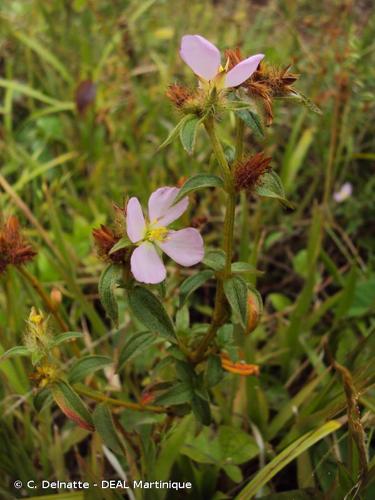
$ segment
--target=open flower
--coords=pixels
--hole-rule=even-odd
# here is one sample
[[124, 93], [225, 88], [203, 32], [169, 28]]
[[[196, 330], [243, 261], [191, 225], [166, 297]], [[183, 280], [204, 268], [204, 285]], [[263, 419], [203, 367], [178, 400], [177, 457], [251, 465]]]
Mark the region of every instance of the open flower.
[[349, 182], [345, 182], [340, 188], [340, 189], [333, 194], [333, 199], [338, 203], [342, 203], [352, 195], [353, 187], [352, 189], [352, 184]]
[[180, 265], [188, 267], [198, 263], [203, 259], [204, 253], [203, 239], [198, 231], [193, 228], [186, 228], [178, 231], [170, 230], [167, 226], [177, 219], [186, 211], [189, 202], [187, 197], [176, 203], [174, 202], [179, 192], [179, 188], [171, 187], [164, 187], [158, 189], [151, 194], [148, 203], [148, 221], [145, 220], [139, 200], [135, 197], [131, 197], [127, 205], [126, 223], [128, 237], [137, 247], [133, 252], [131, 258], [131, 272], [137, 281], [150, 284], [162, 283], [166, 276], [166, 269], [157, 249], [160, 249]]
[[221, 56], [217, 47], [200, 35], [186, 35], [182, 37], [180, 53], [181, 57], [184, 61], [201, 80], [210, 81], [214, 80], [219, 81], [222, 88], [227, 88], [239, 86], [251, 76], [256, 70], [260, 62], [264, 58], [264, 54], [257, 54], [241, 61], [228, 71], [229, 63], [229, 58], [225, 68], [221, 66]]

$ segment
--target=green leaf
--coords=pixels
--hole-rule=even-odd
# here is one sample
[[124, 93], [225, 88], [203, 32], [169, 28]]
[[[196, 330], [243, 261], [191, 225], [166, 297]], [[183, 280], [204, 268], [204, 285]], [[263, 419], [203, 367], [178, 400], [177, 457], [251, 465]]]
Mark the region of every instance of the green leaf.
[[125, 236], [124, 236], [113, 246], [109, 252], [109, 256], [110, 255], [118, 251], [119, 250], [126, 248], [133, 245], [133, 243]]
[[295, 189], [295, 180], [299, 172], [303, 165], [308, 152], [313, 143], [314, 137], [316, 131], [316, 127], [311, 127], [304, 129], [297, 141], [297, 137], [291, 138], [290, 147], [284, 156], [280, 173], [281, 180], [283, 184], [285, 192], [288, 193]]
[[186, 403], [191, 401], [193, 395], [193, 391], [190, 383], [186, 382], [180, 382], [175, 385], [160, 396], [155, 400], [155, 404], [165, 406], [178, 405]]
[[177, 310], [175, 318], [176, 330], [182, 334], [186, 334], [189, 330], [190, 322], [190, 318], [189, 309], [187, 305], [182, 306], [179, 310]]
[[115, 290], [118, 285], [122, 275], [122, 269], [119, 265], [110, 264], [102, 273], [99, 282], [98, 289], [101, 302], [105, 310], [108, 317], [117, 324], [118, 320], [118, 310], [117, 301], [115, 295]]
[[218, 437], [221, 453], [221, 462], [229, 464], [241, 464], [248, 461], [259, 454], [259, 449], [254, 439], [241, 429], [234, 427], [224, 425], [219, 427]]
[[231, 480], [237, 483], [240, 483], [243, 479], [243, 477], [241, 469], [236, 465], [226, 465], [222, 468]]
[[179, 192], [174, 202], [176, 203], [192, 192], [204, 188], [209, 188], [216, 187], [223, 188], [224, 184], [223, 180], [221, 177], [211, 174], [200, 173], [195, 175], [191, 177], [184, 183]]
[[256, 302], [258, 306], [259, 315], [261, 315], [263, 312], [264, 307], [263, 304], [263, 300], [261, 295], [257, 288], [250, 284], [247, 284], [248, 288], [248, 289], [253, 295], [253, 297]]
[[264, 134], [262, 126], [261, 121], [258, 114], [251, 110], [247, 109], [235, 110], [235, 114], [252, 130], [258, 138], [263, 138]]
[[353, 300], [349, 310], [347, 312], [347, 317], [357, 317], [367, 313], [374, 309], [375, 303], [375, 275], [371, 274], [366, 280], [356, 283]]
[[204, 270], [187, 278], [180, 286], [180, 307], [182, 307], [188, 298], [192, 293], [203, 285], [203, 284], [214, 276], [214, 272], [211, 270]]
[[224, 269], [225, 265], [226, 255], [224, 251], [222, 250], [211, 250], [207, 251], [203, 260], [203, 263], [208, 267], [216, 271], [220, 271]]
[[180, 348], [175, 345], [171, 345], [167, 350], [168, 354], [169, 354], [174, 358], [181, 361], [186, 361], [187, 359], [186, 355], [180, 350]]
[[[27, 377], [23, 370], [16, 370], [15, 363], [11, 360], [7, 359], [0, 362], [0, 373], [5, 375], [7, 381], [12, 388], [15, 393], [21, 394], [25, 394], [29, 389], [29, 385]], [[0, 361], [5, 352], [0, 341]]]
[[201, 432], [196, 436], [192, 436], [190, 440], [186, 442], [182, 450], [182, 453], [198, 463], [219, 465], [221, 460], [221, 451], [217, 437], [212, 437], [212, 430], [209, 428], [203, 428]]
[[255, 187], [255, 192], [260, 196], [265, 197], [274, 198], [280, 201], [281, 203], [289, 208], [294, 208], [293, 204], [287, 200], [282, 182], [279, 176], [272, 170], [271, 170], [264, 173], [261, 179], [261, 183]]
[[223, 377], [223, 369], [221, 363], [220, 357], [216, 355], [210, 355], [208, 358], [206, 371], [205, 376], [205, 382], [208, 387], [213, 387], [219, 383]]
[[79, 338], [83, 338], [83, 334], [84, 333], [80, 332], [68, 331], [70, 332], [65, 332], [60, 334], [53, 338], [51, 342], [51, 346], [56, 346], [68, 341]]
[[129, 292], [129, 303], [133, 313], [142, 324], [151, 331], [155, 332], [173, 342], [175, 342], [175, 333], [173, 323], [159, 300], [155, 295], [145, 288], [140, 286], [137, 286]]
[[112, 363], [112, 359], [108, 357], [99, 355], [88, 355], [77, 360], [72, 367], [69, 372], [69, 382], [73, 384], [83, 379], [88, 375], [97, 371]]
[[16, 356], [29, 356], [31, 353], [29, 349], [25, 346], [14, 346], [3, 353], [0, 358], [0, 362], [1, 362], [11, 357]]
[[192, 114], [188, 114], [183, 117], [180, 121], [172, 130], [169, 134], [168, 136], [158, 148], [157, 151], [159, 151], [164, 148], [172, 142], [178, 135], [180, 131], [185, 124], [185, 123], [194, 118], [196, 118], [196, 116]]
[[161, 450], [157, 457], [154, 468], [150, 472], [152, 480], [165, 481], [170, 477], [170, 472], [173, 464], [180, 455], [180, 450], [188, 436], [192, 425], [192, 419], [191, 415], [187, 415], [182, 419], [178, 421], [174, 427], [169, 432], [167, 437], [161, 444]]
[[93, 431], [94, 427], [90, 412], [87, 407], [78, 395], [68, 383], [62, 380], [60, 380], [55, 382], [51, 387], [52, 395], [54, 400], [61, 410], [67, 417], [75, 422], [79, 426], [88, 430]]
[[191, 400], [191, 404], [193, 412], [198, 421], [207, 426], [210, 425], [212, 419], [211, 415], [210, 406], [208, 402], [197, 394], [194, 394]]
[[182, 452], [194, 460], [200, 463], [213, 464], [225, 470], [228, 465], [238, 465], [247, 462], [259, 454], [259, 449], [254, 439], [249, 434], [238, 428], [224, 425], [219, 427], [217, 435], [213, 438], [211, 429], [203, 429], [198, 436], [193, 437], [184, 447]]
[[0, 78], [0, 87], [7, 88], [25, 95], [50, 105], [53, 106], [64, 106], [64, 109], [69, 110], [74, 110], [75, 106], [73, 102], [69, 101], [68, 102], [60, 101], [56, 99], [52, 98], [33, 88], [17, 81]]
[[191, 364], [180, 360], [176, 360], [175, 363], [177, 378], [183, 382], [187, 382], [191, 385], [193, 384], [196, 378], [196, 375], [194, 370]]
[[47, 404], [52, 402], [52, 397], [51, 393], [50, 388], [46, 387], [37, 392], [33, 398], [33, 405], [37, 412], [40, 412], [43, 408]]
[[292, 94], [291, 93], [291, 97], [295, 99], [306, 107], [306, 108], [315, 113], [321, 115], [323, 114], [320, 108], [309, 98], [303, 94], [294, 90]]
[[244, 329], [246, 328], [247, 320], [247, 302], [248, 288], [245, 281], [238, 276], [234, 276], [224, 281], [224, 290], [225, 294], [233, 312], [234, 316]]
[[236, 262], [232, 263], [231, 268], [232, 273], [236, 274], [246, 273], [250, 273], [258, 275], [264, 274], [263, 272], [256, 269], [252, 264], [245, 262], [237, 261], [239, 262]]
[[103, 403], [98, 405], [95, 409], [93, 413], [93, 419], [95, 428], [103, 440], [104, 444], [113, 451], [122, 455], [124, 454], [124, 446], [115, 428], [111, 413], [108, 407]]
[[346, 277], [345, 284], [343, 288], [342, 294], [335, 310], [335, 319], [337, 320], [341, 319], [346, 316], [353, 302], [358, 276], [357, 267], [353, 265]]
[[280, 471], [301, 454], [323, 438], [339, 429], [342, 425], [340, 422], [333, 420], [324, 424], [317, 429], [307, 433], [298, 439], [281, 452], [275, 458], [259, 471], [246, 487], [235, 497], [235, 500], [247, 500], [252, 499], [261, 488], [266, 484]]
[[119, 360], [119, 365], [118, 372], [123, 368], [124, 364], [138, 352], [145, 349], [155, 341], [155, 334], [147, 331], [146, 332], [138, 332], [128, 339], [120, 353]]
[[192, 154], [194, 150], [196, 139], [197, 129], [200, 123], [201, 123], [201, 119], [195, 116], [194, 116], [184, 123], [180, 130], [180, 139], [183, 146], [186, 151], [190, 154]]
[[31, 362], [33, 366], [36, 366], [39, 362], [45, 355], [45, 352], [41, 351], [37, 350], [39, 351], [35, 351], [31, 352]]

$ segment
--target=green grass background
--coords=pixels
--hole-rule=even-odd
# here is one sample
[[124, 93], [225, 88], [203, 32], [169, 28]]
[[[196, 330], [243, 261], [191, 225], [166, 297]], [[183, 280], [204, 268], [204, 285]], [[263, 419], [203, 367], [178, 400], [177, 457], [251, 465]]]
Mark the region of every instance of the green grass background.
[[[275, 122], [260, 142], [248, 131], [245, 146], [252, 152], [264, 150], [273, 157], [273, 166], [283, 179], [288, 197], [297, 207], [289, 212], [273, 202], [252, 200], [250, 217], [238, 210], [236, 234], [237, 255], [265, 272], [256, 282], [266, 304], [261, 326], [245, 341], [246, 360], [262, 364], [262, 374], [258, 380], [228, 376], [216, 392], [215, 422], [241, 430], [257, 442], [262, 451], [240, 468], [231, 470], [216, 457], [205, 461], [190, 450], [204, 448], [205, 434], [197, 445], [193, 435], [202, 431], [191, 421], [183, 421], [160, 440], [164, 426], [125, 414], [125, 427], [138, 436], [135, 451], [120, 463], [130, 476], [135, 469], [146, 475], [155, 463], [163, 464], [164, 477], [194, 479], [197, 488], [191, 498], [234, 498], [258, 473], [287, 446], [310, 431], [319, 431], [328, 419], [337, 418], [343, 427], [282, 463], [280, 471], [255, 489], [259, 498], [342, 498], [356, 486], [361, 469], [355, 442], [346, 425], [347, 404], [340, 375], [330, 368], [327, 350], [350, 370], [359, 402], [370, 460], [375, 401], [373, 364], [375, 283], [373, 222], [375, 217], [374, 135], [375, 23], [371, 2], [315, 1], [122, 1], [2, 0], [0, 7], [0, 145], [1, 177], [0, 208], [2, 215], [17, 214], [38, 251], [38, 258], [28, 267], [48, 291], [55, 286], [63, 293], [62, 314], [72, 328], [87, 332], [83, 347], [88, 352], [115, 356], [132, 326], [125, 306], [120, 300], [121, 328], [113, 330], [98, 301], [97, 284], [103, 265], [93, 251], [92, 228], [113, 219], [112, 202], [122, 205], [128, 196], [136, 195], [146, 202], [151, 191], [162, 185], [175, 185], [181, 178], [213, 167], [206, 135], [200, 131], [194, 156], [188, 156], [178, 142], [157, 153], [157, 148], [180, 118], [165, 96], [167, 85], [176, 81], [195, 85], [195, 78], [178, 57], [178, 46], [183, 33], [200, 33], [222, 49], [240, 46], [244, 54], [265, 53], [267, 62], [283, 67], [292, 64], [292, 71], [301, 75], [296, 87], [322, 109], [321, 117], [286, 99], [275, 102]], [[68, 423], [53, 408], [37, 413], [32, 403], [28, 361], [13, 359], [0, 364], [1, 427], [0, 432], [0, 496], [13, 499], [12, 479], [68, 478], [72, 476], [99, 478], [114, 472], [97, 436], [87, 439], [87, 432]], [[12, 268], [0, 280], [0, 349], [5, 350], [20, 343], [31, 305], [41, 305], [35, 293]], [[208, 221], [202, 230], [206, 244], [215, 246], [221, 239], [222, 207], [217, 193], [196, 196], [189, 216], [206, 216]], [[122, 395], [135, 395], [148, 380], [155, 352], [151, 352], [127, 366]], [[76, 112], [75, 90], [84, 79], [96, 82], [97, 98], [83, 116]], [[211, 290], [193, 300], [191, 317], [204, 318], [211, 313]], [[234, 119], [227, 113], [219, 124], [221, 140], [229, 145], [233, 141]], [[345, 182], [352, 182], [354, 195], [339, 205], [331, 196]], [[357, 498], [372, 498], [371, 481], [375, 468], [370, 461], [368, 479], [360, 484]], [[173, 291], [185, 274], [171, 268], [168, 308], [173, 306]], [[103, 498], [92, 491], [87, 498]]]

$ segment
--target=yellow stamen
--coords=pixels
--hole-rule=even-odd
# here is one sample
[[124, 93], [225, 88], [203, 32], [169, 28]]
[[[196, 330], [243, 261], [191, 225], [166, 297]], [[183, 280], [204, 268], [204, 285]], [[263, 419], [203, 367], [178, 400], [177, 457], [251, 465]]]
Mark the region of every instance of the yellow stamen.
[[42, 314], [38, 314], [33, 308], [29, 316], [29, 320], [34, 324], [37, 325], [41, 324], [43, 320], [44, 319]]
[[150, 229], [146, 232], [145, 239], [149, 241], [153, 241], [162, 242], [166, 239], [168, 233], [168, 229], [165, 227], [158, 227], [156, 228]]

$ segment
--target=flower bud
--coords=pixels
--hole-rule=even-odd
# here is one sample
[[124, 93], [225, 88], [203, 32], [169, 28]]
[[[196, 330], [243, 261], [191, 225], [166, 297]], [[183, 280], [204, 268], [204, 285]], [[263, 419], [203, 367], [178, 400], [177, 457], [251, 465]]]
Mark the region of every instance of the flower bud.
[[191, 101], [194, 96], [193, 92], [192, 92], [187, 88], [181, 85], [175, 84], [171, 84], [168, 88], [166, 95], [172, 102], [177, 108], [181, 109], [190, 101]]
[[242, 360], [235, 362], [231, 361], [229, 357], [226, 353], [221, 353], [220, 355], [222, 368], [226, 371], [235, 374], [245, 376], [258, 376], [260, 371], [259, 366], [254, 364], [249, 364]]
[[92, 232], [94, 238], [95, 244], [97, 250], [98, 256], [104, 260], [117, 264], [121, 264], [126, 262], [129, 253], [127, 248], [122, 248], [114, 252], [111, 251], [115, 244], [119, 242], [122, 236], [116, 233], [110, 228], [102, 224], [99, 228], [94, 229]]
[[96, 96], [96, 85], [90, 80], [85, 80], [80, 82], [76, 90], [75, 95], [75, 101], [77, 110], [80, 115], [84, 115], [88, 107], [94, 103]]
[[258, 325], [261, 313], [261, 307], [259, 299], [257, 295], [249, 290], [247, 300], [247, 317], [246, 334], [253, 332]]
[[51, 341], [51, 337], [48, 324], [48, 317], [45, 317], [42, 311], [32, 307], [31, 311], [28, 318], [26, 330], [24, 336], [24, 343], [32, 353], [34, 361], [42, 359], [49, 351], [49, 345]]
[[61, 303], [62, 301], [62, 294], [60, 290], [58, 288], [54, 287], [51, 291], [50, 295], [51, 301], [54, 307], [54, 309], [57, 309]]
[[234, 177], [235, 187], [237, 191], [245, 190], [246, 191], [251, 191], [262, 182], [262, 177], [270, 168], [271, 157], [266, 157], [262, 151], [246, 159], [237, 165], [234, 172]]
[[30, 375], [30, 379], [36, 383], [39, 388], [43, 388], [52, 383], [58, 378], [59, 372], [58, 367], [50, 363], [45, 363], [40, 366], [36, 367], [35, 371]]
[[9, 265], [20, 266], [32, 260], [36, 255], [36, 253], [26, 239], [22, 235], [18, 219], [14, 216], [10, 216], [4, 223], [0, 223], [0, 274], [4, 272]]

